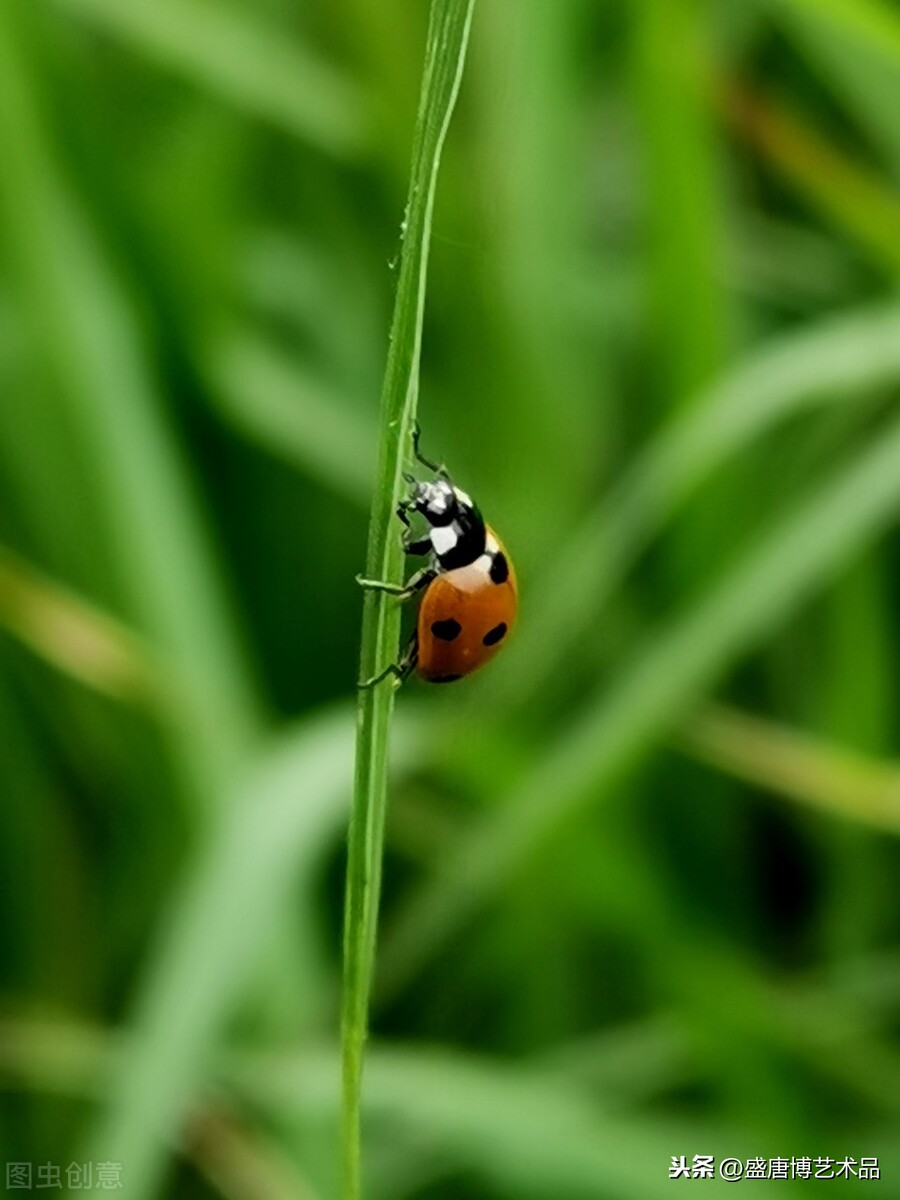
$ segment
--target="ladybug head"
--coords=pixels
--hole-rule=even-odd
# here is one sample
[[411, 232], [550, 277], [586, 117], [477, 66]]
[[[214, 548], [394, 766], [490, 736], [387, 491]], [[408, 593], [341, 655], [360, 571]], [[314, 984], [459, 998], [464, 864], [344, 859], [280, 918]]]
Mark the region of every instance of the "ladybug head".
[[451, 524], [457, 515], [459, 502], [456, 490], [447, 480], [441, 479], [433, 482], [414, 482], [411, 495], [411, 506], [424, 516], [431, 526], [443, 526]]

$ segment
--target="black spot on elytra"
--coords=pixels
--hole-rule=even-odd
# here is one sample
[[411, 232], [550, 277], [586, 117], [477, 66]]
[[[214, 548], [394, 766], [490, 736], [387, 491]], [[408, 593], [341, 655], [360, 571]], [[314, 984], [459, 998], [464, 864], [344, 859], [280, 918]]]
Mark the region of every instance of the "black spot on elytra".
[[450, 674], [438, 677], [434, 677], [429, 681], [436, 684], [441, 684], [453, 682], [458, 680], [463, 677], [459, 674]]
[[431, 632], [437, 638], [444, 641], [450, 642], [456, 639], [461, 632], [462, 627], [459, 622], [451, 618], [435, 621], [431, 624]]
[[500, 584], [506, 581], [509, 575], [509, 569], [506, 557], [503, 552], [499, 552], [494, 556], [490, 570], [490, 578], [494, 584]]
[[501, 622], [485, 634], [482, 640], [485, 646], [493, 646], [503, 639], [507, 632], [507, 623]]

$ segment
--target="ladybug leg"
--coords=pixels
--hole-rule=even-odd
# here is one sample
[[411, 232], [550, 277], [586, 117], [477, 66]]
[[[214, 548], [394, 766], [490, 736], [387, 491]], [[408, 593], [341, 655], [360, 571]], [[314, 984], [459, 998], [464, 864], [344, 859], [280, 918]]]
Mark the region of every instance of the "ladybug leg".
[[[395, 511], [398, 518], [407, 529], [411, 528], [408, 513], [413, 503], [411, 499], [404, 499], [398, 505]], [[404, 477], [410, 484], [415, 484], [415, 478], [408, 473], [404, 473]]]
[[449, 478], [446, 466], [443, 464], [437, 464], [423, 455], [420, 450], [419, 445], [421, 433], [421, 429], [417, 419], [414, 423], [412, 431], [412, 446], [414, 456], [419, 463], [427, 468], [435, 474], [443, 478]]
[[418, 538], [412, 538], [405, 535], [402, 540], [404, 551], [409, 555], [420, 555], [428, 553], [432, 549], [432, 545], [430, 537]]
[[[396, 515], [405, 527], [402, 536], [402, 545], [407, 554], [421, 555], [429, 552], [431, 548], [431, 537], [413, 536], [412, 527], [408, 514], [413, 505], [413, 499], [407, 499], [400, 502], [396, 510]], [[403, 476], [412, 484], [416, 483], [415, 477], [407, 473]]]
[[392, 675], [398, 680], [398, 687], [411, 675], [418, 662], [418, 634], [414, 631], [399, 661], [395, 663], [391, 663], [378, 674], [367, 680], [361, 680], [357, 682], [357, 686], [362, 689], [370, 689]]
[[414, 573], [404, 585], [398, 585], [382, 581], [368, 579], [359, 575], [356, 576], [356, 580], [364, 589], [379, 591], [396, 597], [400, 599], [408, 599], [429, 584], [435, 578], [436, 572], [430, 565]]

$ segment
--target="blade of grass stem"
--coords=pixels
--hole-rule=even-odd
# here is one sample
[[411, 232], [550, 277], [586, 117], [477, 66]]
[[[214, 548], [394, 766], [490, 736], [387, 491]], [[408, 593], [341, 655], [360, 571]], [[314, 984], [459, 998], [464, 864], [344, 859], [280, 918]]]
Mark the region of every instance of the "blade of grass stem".
[[[454, 178], [456, 208], [464, 210], [479, 247], [466, 272], [479, 307], [469, 318], [478, 326], [469, 343], [478, 347], [469, 373], [457, 376], [457, 386], [475, 388], [473, 416], [480, 423], [479, 437], [466, 439], [467, 465], [490, 483], [492, 512], [527, 516], [527, 553], [540, 555], [572, 517], [595, 472], [598, 429], [610, 410], [604, 399], [610, 388], [605, 351], [574, 336], [566, 282], [582, 270], [591, 207], [586, 195], [586, 142], [577, 81], [578, 38], [585, 21], [585, 0], [522, 0], [514, 6], [492, 1], [481, 8], [471, 78], [473, 105], [478, 114], [466, 177]], [[529, 462], [530, 494], [541, 499], [522, 510], [522, 462]], [[611, 289], [604, 265], [597, 263], [600, 288]], [[490, 362], [490, 381], [480, 378], [482, 355]], [[516, 420], [509, 421], [508, 399], [515, 395]], [[572, 186], [559, 188], [559, 180], [569, 175]]]
[[[162, 732], [172, 738], [180, 728], [201, 727], [203, 702], [171, 663], [165, 663], [134, 631], [102, 609], [38, 572], [9, 550], [0, 545], [0, 624], [39, 657], [82, 685], [113, 700], [140, 708], [155, 720]], [[187, 816], [197, 815], [189, 808]]]
[[4, 938], [9, 974], [8, 992], [23, 986], [17, 981], [29, 978], [38, 991], [49, 988], [58, 996], [72, 974], [80, 981], [84, 971], [83, 956], [70, 950], [85, 933], [77, 905], [70, 902], [74, 889], [64, 870], [57, 871], [55, 888], [47, 887], [47, 846], [57, 846], [66, 826], [65, 797], [61, 797], [51, 755], [47, 755], [46, 742], [34, 728], [16, 690], [5, 647], [0, 647], [0, 759], [4, 764], [4, 801], [0, 815], [0, 872], [7, 901]]
[[[742, 1140], [736, 1132], [718, 1127], [707, 1118], [680, 1120], [615, 1112], [612, 1102], [590, 1100], [569, 1078], [528, 1065], [515, 1065], [457, 1051], [431, 1047], [402, 1048], [377, 1045], [371, 1051], [365, 1107], [389, 1140], [393, 1131], [444, 1154], [453, 1168], [469, 1170], [487, 1182], [490, 1192], [518, 1200], [599, 1200], [603, 1198], [664, 1197], [670, 1194], [667, 1180], [656, 1164], [669, 1161], [672, 1143], [689, 1144], [699, 1140], [723, 1150]], [[332, 1112], [337, 1099], [333, 1087], [333, 1054], [311, 1051], [284, 1062], [236, 1069], [235, 1083], [255, 1102], [280, 1113], [290, 1111], [307, 1120]]]
[[[832, 798], [826, 784], [824, 800], [832, 799], [850, 820], [820, 822], [816, 828], [817, 841], [831, 884], [821, 906], [820, 927], [827, 957], [839, 960], [881, 943], [885, 914], [883, 898], [892, 878], [888, 847], [867, 828], [868, 819], [900, 817], [900, 770], [895, 775], [892, 802], [886, 772], [879, 785], [876, 774], [879, 756], [891, 755], [894, 745], [895, 680], [894, 657], [894, 603], [889, 578], [889, 556], [878, 546], [846, 569], [821, 608], [828, 669], [810, 679], [811, 697], [793, 717], [800, 725], [816, 730], [823, 746], [832, 745], [837, 756], [871, 755], [872, 774], [867, 788], [862, 771], [857, 782], [857, 797], [846, 789], [850, 768], [834, 764], [838, 795]], [[854, 798], [858, 798], [859, 820], [853, 822]]]
[[[847, 1086], [849, 1092], [895, 1115], [900, 1104], [900, 1060], [884, 1037], [897, 1001], [900, 976], [894, 956], [889, 953], [845, 963], [836, 987], [830, 975], [748, 976], [739, 957], [731, 962], [756, 1001], [739, 1019], [748, 1031], [765, 1029], [769, 1039], [791, 1059], [807, 1063]], [[66, 1096], [92, 1098], [117, 1059], [128, 1054], [128, 1039], [100, 1027], [67, 1018], [44, 1019], [11, 1011], [0, 1022], [0, 1077], [5, 1085]], [[615, 1047], [623, 1029], [604, 1030], [586, 1042], [556, 1048], [510, 1071], [528, 1078], [542, 1078], [576, 1096], [586, 1087], [620, 1107], [621, 1072], [632, 1070], [631, 1056], [641, 1055], [644, 1070], [684, 1077], [704, 1069], [680, 1014], [663, 1011], [647, 1025], [624, 1030], [627, 1041], [620, 1054]], [[269, 1052], [223, 1050], [216, 1060], [215, 1077], [241, 1098], [271, 1109], [274, 1117], [282, 1121], [289, 1109], [315, 1114], [321, 1104], [333, 1109], [337, 1102], [333, 1052], [317, 1047]], [[384, 1113], [384, 1088], [390, 1086], [398, 1098], [415, 1074], [437, 1060], [453, 1060], [489, 1074], [497, 1067], [488, 1059], [437, 1051], [428, 1045], [397, 1049], [383, 1044], [372, 1049], [376, 1080], [366, 1102], [373, 1112]], [[396, 1107], [395, 1116], [404, 1124], [420, 1110], [418, 1087], [408, 1091], [409, 1108]], [[441, 1136], [441, 1124], [433, 1125], [426, 1114], [418, 1127], [424, 1136]], [[612, 1055], [601, 1053], [612, 1042]]]
[[0, 546], [0, 623], [38, 655], [85, 685], [115, 699], [139, 704], [147, 702], [160, 686], [161, 679], [146, 649], [127, 628], [85, 601], [41, 576], [6, 548]]
[[721, 103], [730, 121], [835, 227], [849, 235], [875, 268], [892, 278], [900, 274], [900, 199], [893, 188], [861, 163], [848, 158], [800, 117], [784, 106], [763, 96], [749, 85], [732, 80], [721, 92]]
[[312, 1200], [322, 1200], [321, 1195], [308, 1180], [300, 1176], [296, 1167], [266, 1132], [253, 1127], [230, 1112], [207, 1108], [192, 1120], [186, 1140], [185, 1152], [197, 1165], [202, 1173], [224, 1200]]
[[[708, 9], [694, 0], [642, 0], [633, 7], [635, 51], [633, 73], [641, 117], [646, 203], [649, 327], [646, 334], [653, 349], [649, 377], [659, 406], [665, 414], [702, 400], [702, 391], [723, 367], [732, 331], [732, 297], [722, 268], [725, 246], [725, 211], [720, 165], [722, 157], [717, 117], [707, 98], [714, 48]], [[746, 502], [738, 463], [735, 469], [717, 479], [712, 503], [693, 513], [691, 522], [680, 524], [666, 549], [670, 574], [689, 577], [708, 559], [719, 538], [718, 518], [722, 511], [739, 515]]]
[[830, 24], [843, 36], [849, 36], [892, 60], [900, 69], [900, 18], [895, 10], [876, 0], [773, 0], [774, 4], [810, 14], [822, 23]]
[[854, 565], [834, 590], [824, 613], [827, 624], [824, 632], [829, 650], [830, 678], [817, 688], [814, 702], [806, 707], [800, 723], [809, 725], [833, 743], [876, 755], [891, 751], [894, 731], [892, 715], [895, 710], [895, 672], [892, 664], [894, 644], [894, 608], [884, 557], [873, 552]]
[[[169, 1146], [176, 1140], [226, 1021], [248, 990], [254, 971], [270, 946], [260, 931], [280, 933], [276, 922], [290, 902], [292, 909], [311, 915], [315, 908], [312, 892], [326, 854], [337, 839], [350, 789], [349, 764], [351, 737], [345, 708], [307, 721], [295, 734], [283, 736], [240, 784], [211, 838], [201, 846], [170, 902], [166, 923], [150, 956], [126, 1051], [111, 1073], [103, 1116], [84, 1152], [84, 1161], [110, 1158], [127, 1163], [130, 1200], [144, 1200], [155, 1192], [163, 1173]], [[311, 1020], [329, 997], [327, 981], [308, 977], [294, 1017]]]
[[114, 0], [58, 0], [64, 11], [134, 48], [145, 57], [210, 90], [224, 99], [296, 136], [341, 157], [355, 153], [364, 142], [365, 105], [351, 81], [278, 28], [269, 28], [254, 7], [200, 0], [131, 0], [127, 5]]
[[900, 833], [900, 765], [879, 761], [804, 733], [726, 706], [712, 705], [699, 710], [679, 731], [676, 744], [685, 752], [750, 783], [795, 800], [814, 809], [895, 834]]
[[900, 308], [893, 302], [881, 307], [851, 311], [798, 334], [790, 334], [762, 347], [708, 389], [700, 400], [667, 426], [638, 458], [619, 484], [589, 513], [533, 590], [527, 622], [522, 621], [514, 647], [492, 667], [492, 675], [479, 682], [482, 701], [505, 712], [541, 691], [587, 631], [640, 554], [688, 496], [724, 462], [776, 426], [812, 406], [848, 403], [874, 388], [900, 379]]
[[[0, 1078], [5, 1086], [19, 1086], [57, 1096], [93, 1100], [102, 1089], [102, 1083], [117, 1059], [128, 1052], [128, 1040], [97, 1026], [66, 1019], [17, 1018], [8, 1014], [0, 1022]], [[261, 1133], [214, 1108], [200, 1108], [196, 1110], [180, 1147], [221, 1194], [232, 1200], [247, 1200], [263, 1196], [277, 1200], [314, 1200], [318, 1195]]]
[[872, 0], [854, 0], [850, 3], [830, 0], [769, 0], [773, 13], [806, 55], [819, 66], [824, 83], [838, 95], [886, 156], [893, 169], [895, 180], [900, 174], [900, 127], [895, 116], [894, 99], [900, 86], [900, 17], [895, 9]]
[[210, 382], [210, 395], [225, 419], [271, 452], [355, 503], [367, 503], [371, 493], [371, 449], [375, 433], [375, 424], [353, 407], [348, 398], [335, 393], [335, 389], [311, 374], [310, 369], [255, 332], [235, 331], [211, 339], [208, 351], [202, 356], [201, 367]]
[[[487, 1180], [504, 1195], [555, 1200], [562, 1196], [597, 1200], [610, 1195], [626, 1200], [636, 1195], [664, 1197], [671, 1192], [658, 1164], [669, 1161], [671, 1145], [719, 1142], [722, 1152], [736, 1153], [727, 1131], [711, 1129], [708, 1120], [650, 1120], [646, 1115], [612, 1112], [612, 1103], [592, 1100], [568, 1073], [537, 1065], [512, 1065], [480, 1056], [431, 1047], [403, 1048], [377, 1044], [372, 1051], [366, 1108], [390, 1137], [396, 1131], [407, 1145], [410, 1134], [447, 1157], [453, 1169], [463, 1166]], [[93, 1094], [96, 1078], [129, 1049], [94, 1027], [61, 1021], [49, 1022], [6, 1017], [0, 1024], [0, 1078], [14, 1086], [76, 1097]], [[332, 1117], [339, 1103], [335, 1051], [329, 1047], [313, 1047], [276, 1055], [238, 1053], [223, 1056], [217, 1074], [230, 1093], [282, 1126], [286, 1119], [313, 1130]]]
[[260, 721], [258, 704], [189, 476], [151, 376], [131, 302], [61, 165], [41, 114], [40, 96], [25, 49], [28, 7], [12, 3], [0, 6], [0, 153], [17, 168], [0, 176], [0, 211], [31, 337], [40, 339], [40, 366], [46, 373], [47, 422], [62, 419], [76, 440], [71, 453], [80, 459], [85, 490], [96, 500], [104, 522], [94, 535], [107, 541], [118, 570], [117, 583], [137, 626], [165, 659], [179, 663], [200, 704], [197, 723], [189, 729], [172, 725], [169, 745], [174, 762], [199, 807], [228, 790], [234, 771], [256, 736]]
[[520, 787], [464, 838], [455, 852], [448, 854], [439, 879], [432, 879], [410, 897], [386, 945], [381, 966], [384, 994], [396, 992], [478, 908], [494, 895], [560, 825], [602, 798], [727, 667], [820, 587], [848, 557], [886, 527], [900, 504], [900, 422], [894, 422], [848, 465], [834, 472], [828, 480], [757, 540], [719, 582], [651, 641], [609, 695], [604, 687], [585, 703], [582, 717], [549, 750]]
[[629, 1023], [619, 1023], [554, 1046], [539, 1056], [536, 1063], [555, 1073], [616, 1096], [626, 1103], [644, 1102], [695, 1076], [696, 1067], [692, 1061], [690, 1042], [682, 1023], [670, 1014], [660, 1012]]
[[716, 161], [714, 124], [706, 96], [711, 57], [706, 11], [691, 0], [642, 0], [634, 6], [635, 36], [635, 76], [644, 136], [651, 249], [650, 278], [653, 341], [665, 375], [662, 393], [668, 409], [694, 399], [723, 363], [728, 339], [727, 294], [722, 281], [722, 209]]
[[[416, 412], [429, 243], [440, 156], [461, 82], [474, 0], [432, 0], [398, 281], [381, 405], [381, 438], [370, 520], [366, 568], [368, 577], [396, 583], [402, 581], [403, 555], [395, 513], [402, 495], [404, 462]], [[386, 801], [389, 733], [394, 699], [394, 680], [390, 677], [376, 687], [359, 689], [355, 789], [349, 829], [345, 903], [341, 1029], [343, 1082], [342, 1121], [343, 1194], [346, 1200], [357, 1200], [361, 1193], [360, 1112], [362, 1069], [375, 948]], [[364, 599], [360, 668], [362, 680], [376, 676], [399, 653], [400, 613], [397, 601], [379, 592], [368, 592]]]
[[[595, 900], [598, 885], [605, 891], [607, 910], [615, 912], [619, 930], [645, 956], [646, 968], [690, 1034], [693, 1066], [737, 1106], [742, 1124], [777, 1135], [791, 1126], [803, 1142], [814, 1132], [795, 1105], [794, 1078], [784, 1079], [777, 1062], [786, 1056], [830, 1075], [850, 1092], [893, 1113], [899, 1109], [896, 1082], [900, 1077], [900, 1060], [882, 1036], [893, 999], [880, 1000], [885, 988], [892, 997], [896, 979], [883, 978], [878, 968], [865, 973], [875, 986], [875, 995], [856, 996], [829, 977], [829, 981], [774, 977], [746, 950], [722, 938], [674, 899], [645, 850], [632, 835], [619, 836], [607, 821], [602, 835], [616, 867], [598, 880], [596, 848], [584, 839], [582, 863], [572, 863], [572, 881], [581, 876]], [[835, 972], [843, 980], [842, 963], [857, 965], [844, 957]], [[762, 1089], [766, 1091], [766, 1104], [759, 1108]]]

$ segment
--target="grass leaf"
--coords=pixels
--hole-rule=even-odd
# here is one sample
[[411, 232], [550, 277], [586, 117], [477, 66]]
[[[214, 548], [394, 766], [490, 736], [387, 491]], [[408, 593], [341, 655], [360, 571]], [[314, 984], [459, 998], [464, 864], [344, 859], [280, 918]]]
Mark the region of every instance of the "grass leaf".
[[729, 707], [712, 705], [695, 714], [679, 731], [678, 743], [685, 751], [710, 764], [745, 779], [757, 786], [780, 793], [811, 807], [894, 834], [900, 833], [900, 769], [892, 763], [876, 760], [821, 739]]
[[[474, 0], [433, 0], [427, 38], [424, 70], [389, 351], [382, 396], [380, 452], [370, 521], [366, 571], [368, 578], [396, 583], [402, 580], [403, 556], [396, 515], [403, 489], [403, 466], [416, 412], [429, 241], [440, 156], [461, 81]], [[345, 1200], [357, 1200], [361, 1193], [360, 1138], [360, 1093], [375, 947], [386, 800], [389, 732], [394, 698], [394, 681], [390, 676], [379, 685], [359, 691], [355, 790], [349, 833], [344, 925], [344, 972], [341, 1029], [343, 1068], [342, 1150]], [[395, 599], [371, 591], [365, 596], [360, 661], [361, 679], [372, 678], [397, 657], [399, 649], [400, 613]]]
[[[242, 998], [269, 942], [262, 931], [272, 931], [290, 896], [300, 896], [300, 925], [294, 942], [312, 939], [313, 890], [325, 854], [338, 835], [350, 787], [349, 761], [351, 745], [346, 708], [307, 721], [295, 734], [282, 736], [239, 785], [214, 836], [205, 843], [172, 897], [148, 969], [127, 1050], [111, 1074], [104, 1115], [83, 1154], [86, 1160], [113, 1158], [127, 1164], [130, 1200], [147, 1200], [158, 1186], [170, 1151], [227, 1021]], [[312, 970], [305, 977], [307, 1020], [322, 1002]], [[303, 1019], [302, 1003], [294, 1018]]]
[[0, 7], [0, 153], [18, 166], [0, 177], [0, 220], [14, 252], [11, 258], [31, 336], [40, 347], [40, 364], [48, 385], [35, 419], [76, 431], [70, 451], [82, 471], [82, 505], [95, 500], [104, 522], [90, 533], [117, 562], [116, 596], [124, 596], [128, 616], [163, 659], [178, 663], [198, 703], [199, 726], [170, 729], [172, 756], [199, 805], [212, 803], [255, 738], [259, 720], [258, 701], [241, 650], [191, 479], [151, 374], [130, 296], [59, 161], [27, 55], [25, 8]]
[[324, 149], [342, 156], [359, 149], [364, 135], [365, 110], [361, 95], [340, 73], [278, 29], [270, 28], [246, 7], [206, 0], [130, 0], [126, 5], [114, 0], [60, 0], [61, 5], [72, 15], [132, 46], [147, 58], [212, 91], [230, 103]]
[[515, 650], [496, 664], [491, 680], [485, 680], [484, 695], [503, 709], [534, 693], [552, 676], [593, 623], [638, 556], [705, 479], [748, 446], [799, 413], [823, 405], [858, 404], [870, 389], [900, 380], [900, 307], [893, 303], [830, 317], [803, 332], [782, 336], [756, 350], [717, 381], [685, 413], [667, 425], [635, 460], [619, 484], [591, 510], [571, 536], [535, 591], [528, 620], [518, 632]]

